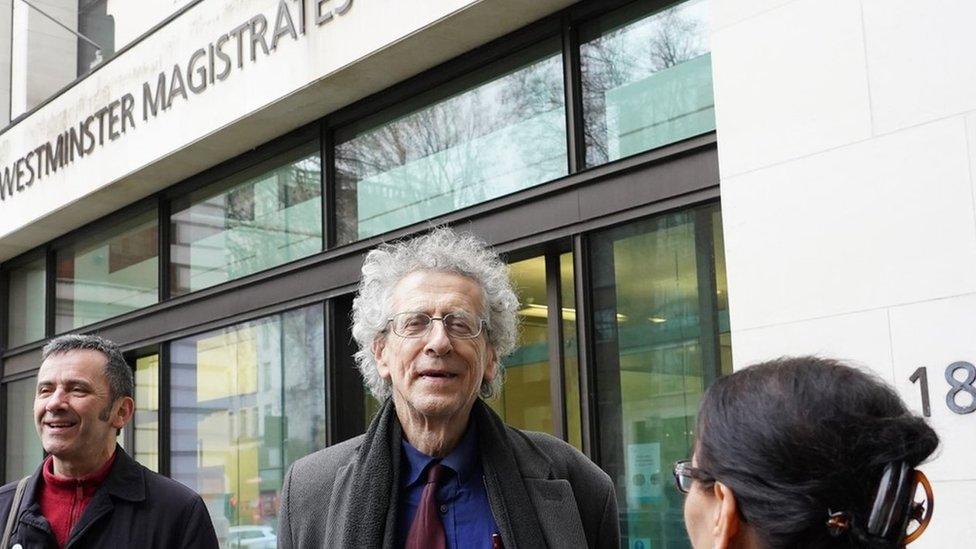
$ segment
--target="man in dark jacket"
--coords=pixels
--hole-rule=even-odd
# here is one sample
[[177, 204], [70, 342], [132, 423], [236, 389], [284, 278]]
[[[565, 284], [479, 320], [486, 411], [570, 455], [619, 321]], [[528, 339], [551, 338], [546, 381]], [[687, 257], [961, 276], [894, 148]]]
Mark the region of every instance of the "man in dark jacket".
[[34, 403], [35, 424], [43, 447], [48, 456], [23, 485], [21, 501], [12, 509], [19, 481], [0, 487], [0, 528], [4, 528], [13, 512], [10, 547], [39, 548], [137, 547], [144, 548], [216, 548], [218, 544], [211, 519], [200, 496], [181, 484], [152, 472], [133, 460], [116, 442], [117, 435], [132, 417], [134, 409], [134, 384], [132, 372], [115, 344], [95, 336], [68, 335], [54, 339], [44, 348]]
[[498, 391], [503, 377], [501, 360], [515, 348], [518, 299], [511, 286], [506, 264], [477, 238], [437, 228], [423, 237], [380, 247], [366, 255], [359, 293], [353, 304], [353, 335], [360, 347], [355, 357], [368, 388], [384, 403], [365, 434], [295, 461], [284, 482], [278, 537], [279, 548], [499, 549], [575, 548], [614, 549], [620, 546], [615, 490], [610, 477], [571, 445], [547, 434], [528, 432], [509, 427], [482, 401]]

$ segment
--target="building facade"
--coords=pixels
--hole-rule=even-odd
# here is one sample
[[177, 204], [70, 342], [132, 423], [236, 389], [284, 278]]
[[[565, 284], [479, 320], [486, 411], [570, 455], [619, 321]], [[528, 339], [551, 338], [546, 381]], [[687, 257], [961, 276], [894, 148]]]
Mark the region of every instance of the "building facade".
[[377, 404], [365, 393], [350, 356], [349, 313], [363, 255], [377, 244], [446, 224], [477, 233], [505, 254], [521, 297], [519, 349], [507, 360], [505, 390], [490, 403], [511, 425], [553, 433], [578, 447], [609, 473], [616, 483], [624, 547], [686, 547], [680, 496], [670, 489], [670, 463], [688, 456], [699, 397], [714, 377], [767, 357], [812, 352], [853, 359], [893, 382], [909, 404], [931, 416], [944, 444], [929, 468], [940, 504], [923, 547], [964, 547], [976, 532], [968, 511], [976, 500], [976, 479], [964, 464], [976, 446], [972, 395], [976, 349], [964, 327], [976, 304], [976, 219], [971, 169], [976, 78], [965, 58], [967, 4], [947, 2], [938, 11], [903, 2], [782, 0], [580, 1], [196, 0], [139, 3], [107, 0], [8, 0], [0, 7], [0, 258], [0, 467], [7, 482], [31, 472], [43, 456], [34, 434], [31, 405], [41, 346], [52, 336], [70, 332], [98, 333], [122, 344], [136, 373], [138, 413], [120, 440], [142, 463], [201, 492], [225, 547], [274, 541], [281, 480], [294, 459], [362, 432]]

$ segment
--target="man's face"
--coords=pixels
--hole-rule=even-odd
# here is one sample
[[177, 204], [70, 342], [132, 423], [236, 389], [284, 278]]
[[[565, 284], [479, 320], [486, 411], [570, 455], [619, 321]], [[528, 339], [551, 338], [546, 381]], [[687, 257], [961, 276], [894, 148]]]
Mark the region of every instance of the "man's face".
[[39, 371], [34, 406], [35, 425], [44, 450], [58, 459], [68, 463], [84, 463], [95, 457], [103, 455], [106, 448], [114, 447], [117, 430], [123, 426], [128, 416], [121, 403], [129, 397], [120, 398], [115, 402], [111, 402], [109, 385], [105, 372], [106, 358], [101, 352], [90, 350], [75, 350], [50, 356], [43, 362]]
[[[418, 338], [403, 338], [389, 331], [375, 342], [374, 349], [380, 375], [391, 382], [394, 402], [398, 409], [428, 418], [438, 418], [465, 422], [483, 382], [494, 379], [497, 368], [494, 351], [488, 342], [485, 330], [475, 339], [452, 339], [447, 333], [442, 322], [434, 321], [426, 335]], [[478, 283], [466, 277], [451, 273], [419, 271], [402, 278], [393, 291], [390, 316], [405, 312], [422, 312], [434, 317], [442, 317], [450, 313], [465, 312], [480, 318], [484, 315], [483, 291]]]

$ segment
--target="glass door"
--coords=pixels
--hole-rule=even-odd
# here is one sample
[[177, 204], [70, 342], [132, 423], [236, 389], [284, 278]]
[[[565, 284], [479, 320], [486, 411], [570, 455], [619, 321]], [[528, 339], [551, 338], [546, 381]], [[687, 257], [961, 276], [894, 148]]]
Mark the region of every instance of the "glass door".
[[689, 548], [682, 517], [682, 496], [671, 488], [670, 469], [673, 462], [690, 454], [698, 405], [704, 390], [716, 376], [731, 369], [728, 334], [729, 330], [720, 214], [717, 204], [668, 214], [592, 234], [590, 263], [592, 275], [595, 403], [599, 425], [599, 462], [616, 482], [623, 547]]

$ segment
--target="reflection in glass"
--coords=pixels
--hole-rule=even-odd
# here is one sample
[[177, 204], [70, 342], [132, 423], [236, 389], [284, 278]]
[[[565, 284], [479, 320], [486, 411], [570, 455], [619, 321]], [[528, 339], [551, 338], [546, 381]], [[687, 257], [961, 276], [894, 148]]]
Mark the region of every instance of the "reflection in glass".
[[718, 333], [729, 325], [717, 307], [717, 287], [725, 288], [724, 265], [716, 265], [715, 250], [723, 247], [713, 226], [721, 221], [716, 205], [661, 216], [598, 233], [592, 239], [595, 356], [602, 465], [616, 482], [624, 548], [642, 538], [646, 546], [688, 547], [682, 516], [682, 497], [671, 488], [669, 467], [675, 460], [689, 457], [699, 400], [706, 386], [721, 371]]
[[581, 61], [587, 166], [593, 166], [707, 132], [715, 129], [714, 107], [708, 27], [708, 0], [691, 0], [648, 16], [648, 2], [639, 2], [609, 14], [581, 29]]
[[520, 327], [516, 350], [505, 359], [505, 380], [502, 391], [497, 397], [488, 401], [489, 405], [499, 414], [506, 423], [516, 428], [553, 433], [553, 414], [550, 389], [550, 374], [547, 324], [548, 314], [544, 255], [510, 264], [511, 277], [519, 297], [520, 308], [518, 312]]
[[277, 527], [280, 491], [285, 470], [294, 460], [325, 446], [324, 342], [322, 305], [316, 305], [173, 342], [170, 347], [172, 359], [172, 440], [172, 477], [200, 493], [206, 503], [223, 547], [227, 547], [251, 526]]
[[33, 416], [33, 404], [36, 387], [36, 377], [31, 377], [6, 384], [6, 409], [4, 414], [6, 430], [5, 469], [5, 483], [16, 480], [33, 473], [43, 458], [43, 451], [35, 427]]
[[[0, 126], [5, 126], [8, 121], [39, 105], [79, 77], [88, 73], [121, 48], [193, 0], [150, 0], [128, 1], [98, 0], [32, 0], [3, 1], [0, 13], [0, 52], [9, 63], [0, 76], [2, 108]], [[64, 27], [77, 31], [99, 47], [78, 37]]]
[[549, 41], [451, 83], [337, 133], [336, 162], [338, 243], [352, 242], [530, 187], [567, 173], [565, 110], [561, 59], [556, 41]]
[[189, 194], [173, 202], [171, 220], [172, 295], [181, 295], [257, 272], [319, 252], [322, 248], [321, 164], [317, 142], [313, 142]]
[[39, 340], [44, 337], [45, 325], [45, 314], [46, 262], [44, 258], [40, 258], [21, 267], [11, 269], [8, 274], [9, 286], [8, 324], [7, 328], [8, 346], [12, 348], [27, 343]]
[[56, 328], [59, 333], [119, 315], [156, 303], [158, 299], [158, 271], [157, 216], [154, 210], [123, 220], [111, 227], [57, 251]]
[[733, 370], [730, 322], [729, 317], [728, 285], [726, 275], [726, 267], [723, 226], [720, 209], [716, 209], [712, 214], [711, 218], [713, 250], [715, 260], [716, 286], [715, 296], [716, 300], [716, 321], [718, 325], [718, 331], [720, 350], [720, 374], [725, 375], [731, 374]]
[[135, 412], [133, 421], [134, 433], [134, 445], [133, 452], [134, 458], [148, 468], [158, 472], [159, 395], [159, 356], [156, 354], [136, 359], [135, 364]]
[[562, 324], [564, 385], [568, 442], [582, 451], [581, 404], [580, 397], [575, 293], [574, 266], [574, 260], [572, 252], [559, 255], [561, 301], [562, 307], [561, 316]]

